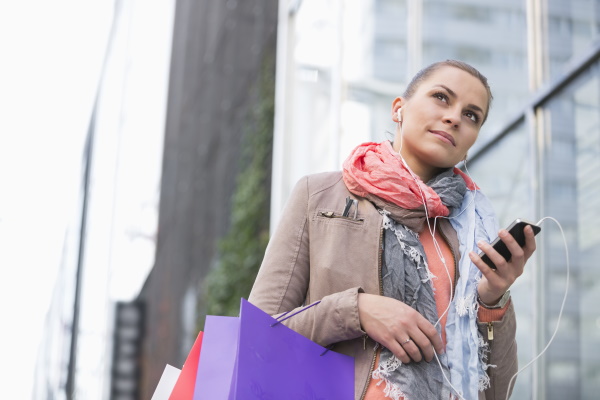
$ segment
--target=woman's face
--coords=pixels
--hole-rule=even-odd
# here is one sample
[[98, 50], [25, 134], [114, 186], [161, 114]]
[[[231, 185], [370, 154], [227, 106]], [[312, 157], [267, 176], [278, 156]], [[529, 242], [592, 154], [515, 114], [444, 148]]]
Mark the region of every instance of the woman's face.
[[477, 138], [488, 104], [488, 93], [481, 81], [467, 72], [451, 66], [443, 66], [435, 71], [419, 85], [410, 99], [399, 97], [394, 100], [392, 108], [392, 119], [398, 123], [397, 113], [399, 109], [403, 119], [398, 125], [393, 148], [400, 153], [413, 171], [425, 182], [443, 170], [453, 166], [465, 158], [468, 151]]

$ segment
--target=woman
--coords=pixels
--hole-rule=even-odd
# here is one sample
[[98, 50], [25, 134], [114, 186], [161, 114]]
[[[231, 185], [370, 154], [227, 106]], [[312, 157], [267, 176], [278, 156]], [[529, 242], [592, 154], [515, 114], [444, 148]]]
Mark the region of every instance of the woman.
[[[507, 290], [522, 273], [527, 260], [535, 250], [535, 242], [531, 228], [525, 228], [526, 244], [522, 249], [504, 229], [499, 231], [489, 203], [469, 178], [453, 167], [465, 158], [487, 116], [492, 97], [486, 78], [468, 64], [450, 60], [431, 65], [415, 76], [403, 96], [392, 101], [391, 117], [397, 124], [394, 142], [368, 143], [358, 146], [344, 163], [342, 172], [317, 174], [303, 178], [295, 187], [276, 231], [270, 242], [249, 300], [269, 314], [277, 314], [319, 301], [320, 303], [286, 321], [288, 326], [319, 344], [355, 358], [355, 399], [406, 399], [461, 398], [504, 399], [510, 390], [509, 382], [517, 369], [514, 310]], [[513, 254], [508, 263], [488, 243], [498, 234]], [[474, 251], [478, 247], [496, 264], [497, 270], [490, 269]]]

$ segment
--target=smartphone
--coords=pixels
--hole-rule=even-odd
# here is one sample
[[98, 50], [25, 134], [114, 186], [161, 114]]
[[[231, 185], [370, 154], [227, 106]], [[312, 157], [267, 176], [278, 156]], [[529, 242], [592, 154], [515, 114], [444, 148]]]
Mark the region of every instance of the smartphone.
[[[525, 244], [525, 238], [524, 229], [527, 225], [531, 226], [535, 236], [541, 231], [541, 227], [535, 224], [519, 219], [515, 219], [506, 229], [515, 239], [522, 248]], [[503, 241], [498, 236], [491, 244], [495, 250], [503, 256], [506, 261], [510, 261], [512, 255], [511, 253]], [[480, 250], [479, 255], [486, 264], [492, 269], [496, 269], [495, 265], [486, 254], [481, 251]]]

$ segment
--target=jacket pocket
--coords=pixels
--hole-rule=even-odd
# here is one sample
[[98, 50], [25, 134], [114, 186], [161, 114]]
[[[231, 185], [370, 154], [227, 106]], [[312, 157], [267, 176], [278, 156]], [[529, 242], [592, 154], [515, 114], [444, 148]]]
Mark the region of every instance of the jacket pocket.
[[344, 216], [339, 213], [332, 211], [323, 210], [319, 210], [316, 214], [316, 219], [324, 222], [329, 223], [339, 224], [353, 226], [362, 226], [364, 223], [364, 218], [349, 216]]

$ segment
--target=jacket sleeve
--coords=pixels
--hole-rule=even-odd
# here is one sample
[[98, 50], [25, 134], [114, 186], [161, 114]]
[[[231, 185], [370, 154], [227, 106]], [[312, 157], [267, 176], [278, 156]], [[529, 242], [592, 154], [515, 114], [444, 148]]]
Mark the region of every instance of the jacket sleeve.
[[358, 293], [363, 290], [359, 287], [350, 288], [344, 291], [330, 294], [320, 299], [307, 299], [310, 282], [310, 261], [309, 210], [309, 177], [305, 177], [297, 183], [285, 208], [277, 228], [269, 243], [257, 277], [249, 297], [249, 301], [270, 315], [276, 315], [289, 311], [299, 310], [308, 301], [314, 302], [320, 300], [319, 304], [304, 311], [286, 320], [285, 325], [323, 346], [345, 340], [357, 338], [364, 334], [360, 326], [358, 310]]
[[[487, 400], [503, 400], [507, 398], [507, 392], [512, 393], [515, 381], [510, 382], [512, 378], [518, 369], [516, 334], [516, 319], [512, 300], [501, 321], [489, 322], [479, 322], [478, 325], [479, 330], [490, 349], [487, 364], [492, 365], [486, 370], [490, 379], [490, 388], [487, 389], [483, 398]], [[491, 325], [493, 336], [493, 340], [489, 340], [488, 330], [490, 326]]]

